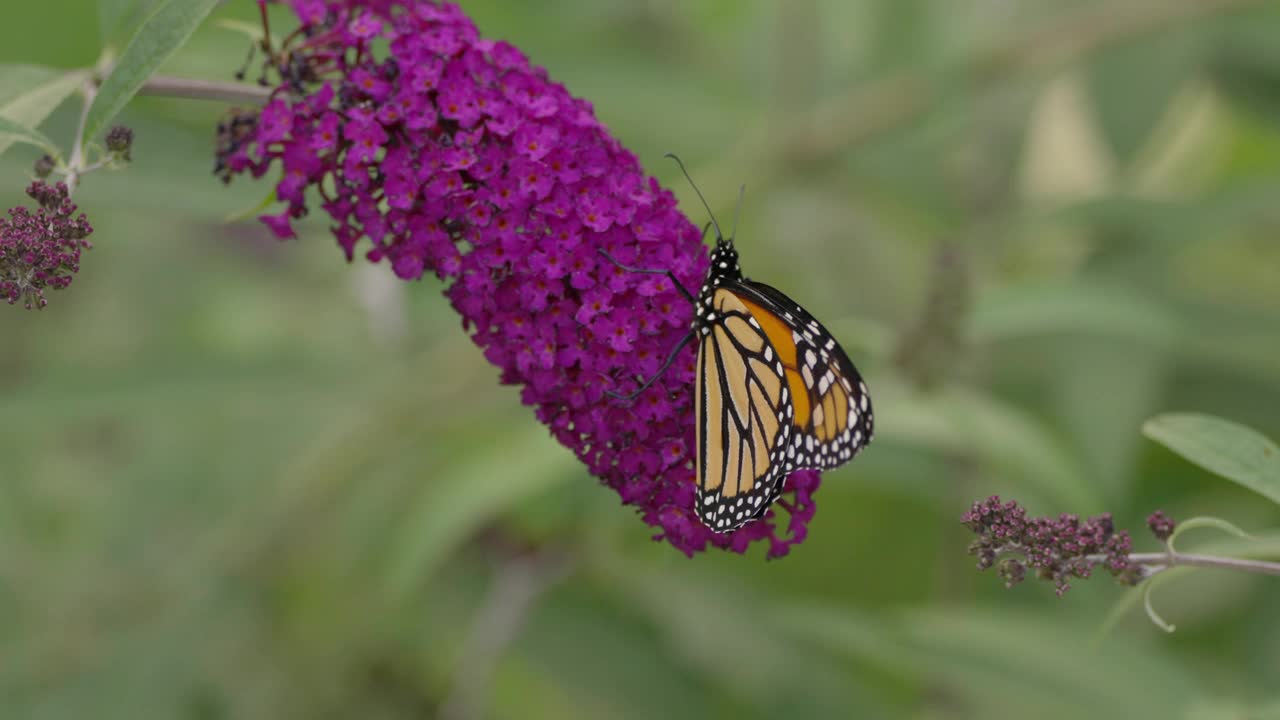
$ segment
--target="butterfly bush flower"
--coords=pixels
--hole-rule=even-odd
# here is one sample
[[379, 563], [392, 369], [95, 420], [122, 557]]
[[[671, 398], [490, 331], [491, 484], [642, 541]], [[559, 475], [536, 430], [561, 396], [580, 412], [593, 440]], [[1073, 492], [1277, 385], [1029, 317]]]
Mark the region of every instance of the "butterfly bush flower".
[[1167, 542], [1172, 535], [1176, 527], [1176, 523], [1174, 519], [1165, 514], [1163, 511], [1157, 510], [1147, 518], [1147, 523], [1148, 527], [1154, 536], [1162, 542]]
[[79, 267], [81, 251], [92, 247], [86, 238], [93, 231], [84, 214], [74, 216], [77, 206], [71, 202], [67, 186], [61, 182], [51, 185], [42, 181], [35, 181], [25, 191], [39, 205], [33, 210], [23, 206], [10, 209], [6, 218], [0, 218], [0, 297], [12, 305], [21, 302], [25, 308], [44, 308], [48, 303], [44, 290], [61, 290], [69, 286]]
[[[961, 523], [979, 536], [969, 545], [969, 554], [978, 556], [978, 569], [985, 570], [995, 565], [1007, 588], [1019, 584], [1030, 569], [1040, 579], [1053, 582], [1059, 597], [1069, 589], [1071, 578], [1089, 578], [1095, 568], [1101, 566], [1122, 584], [1135, 585], [1144, 577], [1142, 567], [1130, 560], [1132, 541], [1127, 531], [1115, 531], [1110, 512], [1083, 520], [1076, 515], [1062, 514], [1057, 517], [1028, 517], [1026, 511], [1014, 501], [1003, 502], [997, 495], [976, 502], [961, 517]], [[1173, 522], [1158, 511], [1161, 521], [1167, 521], [1171, 532]]]
[[697, 288], [707, 272], [708, 254], [697, 227], [678, 211], [674, 196], [645, 174], [636, 158], [598, 121], [589, 102], [573, 96], [510, 44], [481, 38], [471, 20], [454, 4], [405, 0], [291, 0], [302, 27], [273, 59], [282, 81], [260, 112], [237, 111], [219, 127], [216, 172], [226, 180], [238, 174], [276, 175], [276, 195], [285, 209], [260, 218], [279, 239], [295, 237], [295, 223], [318, 204], [346, 257], [386, 263], [397, 276], [411, 282], [430, 272], [445, 282], [447, 296], [487, 360], [501, 369], [501, 382], [521, 386], [521, 398], [551, 432], [667, 541], [688, 555], [712, 546], [742, 552], [757, 541], [767, 542], [769, 557], [781, 556], [806, 536], [820, 477], [810, 470], [793, 474], [781, 503], [791, 514], [785, 531], [771, 514], [727, 536], [710, 532], [694, 515], [693, 440], [694, 351], [689, 347], [656, 384], [631, 403], [610, 398], [605, 391], [626, 392], [654, 373], [691, 325], [693, 309], [667, 278], [624, 271], [601, 256], [602, 249], [626, 265], [671, 269], [687, 288]]

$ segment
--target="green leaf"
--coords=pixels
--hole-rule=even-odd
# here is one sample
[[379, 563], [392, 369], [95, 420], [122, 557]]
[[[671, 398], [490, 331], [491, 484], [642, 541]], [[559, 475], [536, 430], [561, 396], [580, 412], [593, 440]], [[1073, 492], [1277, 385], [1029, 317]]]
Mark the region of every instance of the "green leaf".
[[1138, 42], [1118, 44], [1099, 54], [1086, 70], [1097, 124], [1112, 151], [1124, 162], [1128, 162], [1147, 144], [1176, 96], [1201, 69], [1207, 37], [1202, 33], [1176, 31], [1156, 34]]
[[1080, 333], [1112, 338], [1117, 337], [1162, 347], [1170, 345], [1180, 334], [1177, 318], [1159, 303], [1127, 288], [1097, 282], [1079, 282], [1071, 284], [1040, 284], [1003, 287], [979, 295], [970, 323], [972, 338], [980, 342], [990, 342], [1029, 337], [1038, 338], [1053, 334]]
[[1167, 540], [1167, 544], [1170, 550], [1176, 552], [1174, 544], [1177, 538], [1186, 531], [1199, 528], [1210, 527], [1216, 528], [1240, 538], [1249, 539], [1250, 535], [1235, 525], [1223, 519], [1210, 516], [1200, 516], [1178, 523], [1175, 530]]
[[1096, 483], [1084, 469], [1080, 460], [1042, 420], [1023, 410], [989, 395], [957, 387], [948, 387], [932, 393], [916, 392], [889, 374], [878, 379], [876, 388], [878, 407], [890, 409], [877, 414], [877, 436], [977, 460], [996, 478], [1009, 484], [1017, 483], [1020, 493], [1033, 492], [1053, 507], [1087, 514], [1101, 511], [1108, 505]]
[[[0, 117], [27, 128], [37, 128], [70, 95], [86, 81], [88, 73], [82, 70], [45, 72], [28, 67], [12, 75], [0, 72], [0, 98], [7, 98], [0, 107]], [[0, 138], [0, 155], [10, 147], [17, 138]]]
[[6, 64], [0, 66], [0, 108], [12, 100], [39, 86], [62, 76], [66, 71], [38, 65]]
[[846, 657], [866, 665], [908, 677], [913, 674], [916, 659], [908, 650], [898, 629], [880, 617], [862, 616], [850, 608], [807, 604], [780, 607], [775, 615], [778, 628], [795, 638], [824, 649], [840, 657]]
[[[245, 35], [256, 43], [261, 42], [264, 36], [264, 30], [261, 22], [251, 22], [228, 18], [223, 18], [215, 21], [214, 26]], [[279, 41], [274, 32], [271, 37], [271, 43], [273, 47], [279, 47]]]
[[224, 222], [231, 223], [242, 221], [256, 216], [276, 202], [276, 191], [274, 187], [264, 196], [264, 198], [250, 207], [230, 213], [224, 218]]
[[539, 426], [514, 437], [495, 438], [494, 447], [502, 447], [501, 452], [491, 453], [459, 466], [437, 469], [433, 477], [425, 479], [418, 505], [404, 528], [404, 535], [395, 545], [399, 555], [393, 559], [387, 582], [391, 595], [403, 597], [422, 578], [427, 576], [479, 527], [492, 520], [509, 507], [578, 475], [573, 456], [549, 438], [545, 430]]
[[97, 0], [99, 37], [103, 47], [110, 47], [115, 40], [130, 26], [137, 24], [146, 14], [156, 6], [158, 0]]
[[89, 111], [81, 139], [85, 141], [97, 137], [136, 94], [150, 76], [179, 48], [186, 42], [198, 26], [217, 4], [219, 0], [168, 0], [146, 20], [125, 49], [110, 74], [105, 78]]
[[1190, 461], [1212, 472], [1235, 482], [1266, 497], [1276, 504], [1280, 504], [1280, 449], [1268, 438], [1245, 426], [1213, 416], [1191, 413], [1171, 413], [1157, 416], [1147, 421], [1143, 427], [1144, 434]]
[[[1065, 613], [1058, 612], [1049, 623], [1045, 615], [1003, 608], [986, 611], [927, 609], [907, 613], [903, 627], [917, 647], [917, 666], [932, 686], [948, 693], [958, 703], [965, 703], [971, 717], [1073, 718], [1093, 714], [1108, 717], [1158, 717], [1177, 714], [1197, 693], [1198, 678], [1169, 659], [1135, 643], [1108, 647], [1106, 652], [1097, 652], [1089, 647], [1088, 634]], [[1160, 692], [1134, 693], [1134, 687], [1160, 688]]]
[[0, 115], [0, 142], [14, 141], [27, 143], [43, 149], [50, 155], [56, 157], [60, 154], [55, 143], [41, 132], [4, 117]]
[[[853, 708], [853, 716], [862, 716], [854, 705], [866, 704], [870, 689], [860, 688], [858, 680], [837, 671], [819, 649], [780, 626], [767, 596], [726, 576], [717, 577], [713, 571], [684, 569], [671, 565], [646, 571], [605, 549], [600, 549], [586, 568], [630, 610], [647, 617], [682, 663], [734, 697], [744, 698], [755, 707], [777, 709], [770, 716], [782, 717], [799, 704], [817, 702], [825, 707]], [[734, 672], [722, 671], [733, 666]], [[812, 716], [802, 711], [799, 716]]]
[[1272, 19], [1238, 28], [1214, 55], [1209, 64], [1208, 75], [1221, 95], [1239, 107], [1258, 118], [1273, 124], [1280, 123], [1280, 51], [1275, 42], [1274, 34], [1279, 24]]

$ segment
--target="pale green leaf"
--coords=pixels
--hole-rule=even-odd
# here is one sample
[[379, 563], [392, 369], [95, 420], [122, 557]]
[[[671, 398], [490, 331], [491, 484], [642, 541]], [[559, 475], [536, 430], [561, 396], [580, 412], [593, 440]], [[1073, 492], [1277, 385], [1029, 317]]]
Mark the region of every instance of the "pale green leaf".
[[242, 221], [256, 216], [276, 202], [276, 191], [273, 186], [270, 191], [258, 202], [252, 206], [230, 213], [224, 218], [224, 222], [231, 223]]
[[509, 507], [581, 474], [572, 455], [553, 441], [541, 426], [532, 426], [527, 432], [495, 440], [495, 447], [502, 447], [500, 452], [488, 453], [455, 467], [435, 468], [431, 477], [424, 478], [421, 494], [399, 541], [394, 544], [397, 549], [387, 580], [389, 592], [402, 597], [422, 578], [429, 576], [445, 558], [474, 532]]
[[1067, 333], [1083, 333], [1142, 342], [1159, 346], [1167, 346], [1180, 335], [1178, 319], [1162, 305], [1128, 289], [1094, 283], [1067, 284], [1039, 284], [999, 288], [980, 294], [969, 323], [972, 337], [980, 343]]
[[815, 645], [841, 657], [845, 657], [867, 665], [908, 677], [914, 672], [915, 658], [907, 649], [896, 627], [879, 617], [865, 616], [847, 607], [827, 607], [815, 605], [781, 607], [774, 616], [778, 627], [796, 639]]
[[127, 28], [138, 23], [157, 4], [157, 0], [97, 0], [99, 37], [103, 47], [110, 47], [117, 38], [125, 34]]
[[1273, 441], [1248, 427], [1214, 416], [1192, 413], [1171, 413], [1157, 416], [1147, 421], [1143, 427], [1144, 434], [1192, 462], [1280, 504], [1280, 450]]
[[[972, 717], [1076, 718], [1086, 714], [1102, 717], [1151, 717], [1172, 716], [1197, 694], [1198, 678], [1167, 658], [1135, 644], [1108, 647], [1106, 652], [1096, 652], [1089, 647], [1088, 635], [1060, 607], [1049, 623], [1043, 614], [1016, 611], [1008, 606], [995, 610], [926, 609], [908, 613], [902, 626], [917, 651], [917, 668], [938, 688], [953, 694], [961, 702], [981, 704], [967, 713]], [[1135, 687], [1152, 689], [1144, 693], [1134, 693]]]
[[[816, 647], [780, 627], [767, 596], [722, 578], [669, 565], [660, 570], [645, 571], [628, 565], [623, 558], [603, 551], [589, 568], [631, 611], [649, 617], [674, 655], [690, 668], [703, 673], [708, 682], [761, 708], [809, 701], [848, 709], [856, 702], [866, 702], [867, 691], [858, 687], [857, 680], [837, 671]], [[722, 672], [724, 667], [734, 667], [733, 673]]]
[[198, 26], [217, 4], [219, 0], [170, 0], [163, 4], [146, 20], [125, 49], [109, 75], [104, 79], [91, 107], [81, 137], [85, 141], [97, 137], [168, 58], [185, 43]]
[[1087, 514], [1102, 511], [1107, 505], [1097, 486], [1082, 466], [1080, 460], [1044, 422], [1018, 407], [1003, 402], [989, 395], [953, 386], [931, 393], [918, 392], [886, 375], [879, 378], [874, 389], [877, 400], [877, 436], [897, 442], [905, 442], [961, 457], [973, 458], [1002, 482], [1018, 485], [1023, 493], [1033, 492], [1054, 507]]
[[12, 100], [44, 84], [64, 75], [65, 71], [40, 65], [0, 64], [0, 107], [3, 107]]
[[7, 118], [0, 116], [0, 142], [21, 142], [36, 146], [44, 150], [50, 155], [56, 157], [60, 154], [55, 143], [49, 138], [39, 131]]
[[[251, 22], [228, 18], [223, 18], [214, 21], [214, 25], [220, 28], [245, 35], [256, 43], [261, 42], [264, 36], [264, 31], [261, 22]], [[274, 48], [279, 45], [279, 41], [274, 32], [271, 37], [271, 43]]]
[[[87, 80], [89, 74], [84, 70], [58, 71], [51, 75], [46, 75], [37, 70], [20, 72], [17, 80], [7, 76], [0, 84], [0, 89], [12, 94], [0, 107], [0, 116], [27, 128], [38, 128], [46, 118]], [[11, 138], [0, 138], [0, 155], [17, 139]], [[40, 77], [35, 85], [24, 88], [19, 83]]]

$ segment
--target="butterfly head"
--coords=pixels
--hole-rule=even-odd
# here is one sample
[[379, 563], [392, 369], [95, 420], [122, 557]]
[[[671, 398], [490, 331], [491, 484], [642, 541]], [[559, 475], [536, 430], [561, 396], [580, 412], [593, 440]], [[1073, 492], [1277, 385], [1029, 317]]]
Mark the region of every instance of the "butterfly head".
[[710, 266], [708, 275], [709, 279], [737, 279], [742, 277], [739, 262], [739, 255], [731, 239], [721, 238], [717, 239], [716, 244], [711, 253], [710, 260]]

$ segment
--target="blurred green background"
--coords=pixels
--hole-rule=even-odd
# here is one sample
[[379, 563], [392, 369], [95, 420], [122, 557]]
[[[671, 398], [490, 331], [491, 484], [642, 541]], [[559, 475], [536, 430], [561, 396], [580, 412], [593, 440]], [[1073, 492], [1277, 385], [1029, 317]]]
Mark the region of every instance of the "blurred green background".
[[[1005, 591], [993, 573], [976, 573], [958, 517], [973, 499], [1000, 492], [1040, 513], [1112, 511], [1144, 552], [1158, 548], [1141, 524], [1148, 511], [1220, 515], [1251, 531], [1280, 526], [1275, 508], [1141, 438], [1141, 421], [1162, 410], [1203, 410], [1280, 434], [1280, 3], [1242, 0], [553, 0], [464, 2], [486, 36], [511, 40], [581, 97], [701, 221], [703, 213], [662, 153], [681, 153], [714, 206], [727, 215], [740, 182], [748, 186], [739, 235], [747, 273], [784, 288], [830, 325], [866, 374], [877, 406], [877, 441], [858, 461], [826, 476], [809, 540], [780, 562], [711, 552], [690, 560], [663, 544], [549, 436], [467, 339], [433, 281], [403, 285], [384, 267], [346, 266], [319, 216], [306, 221], [301, 241], [279, 244], [254, 222], [223, 222], [267, 193], [267, 184], [222, 186], [209, 174], [217, 103], [140, 98], [124, 114], [137, 136], [131, 169], [88, 176], [76, 199], [97, 228], [79, 276], [44, 312], [0, 310], [0, 718], [705, 718], [1280, 717], [1280, 580], [1204, 570], [1162, 585], [1153, 600], [1179, 631], [1169, 636], [1132, 611], [1106, 633], [1103, 622], [1128, 591], [1102, 575], [1058, 598], [1041, 582]], [[0, 62], [85, 67], [99, 55], [98, 13], [90, 0], [8, 3], [0, 27]], [[166, 67], [166, 73], [228, 81], [247, 50], [245, 37], [208, 22]], [[15, 147], [0, 160], [0, 201], [16, 206], [36, 152]], [[43, 128], [63, 143], [72, 133], [78, 103], [68, 102]], [[235, 0], [213, 17], [253, 20], [253, 4]]]

